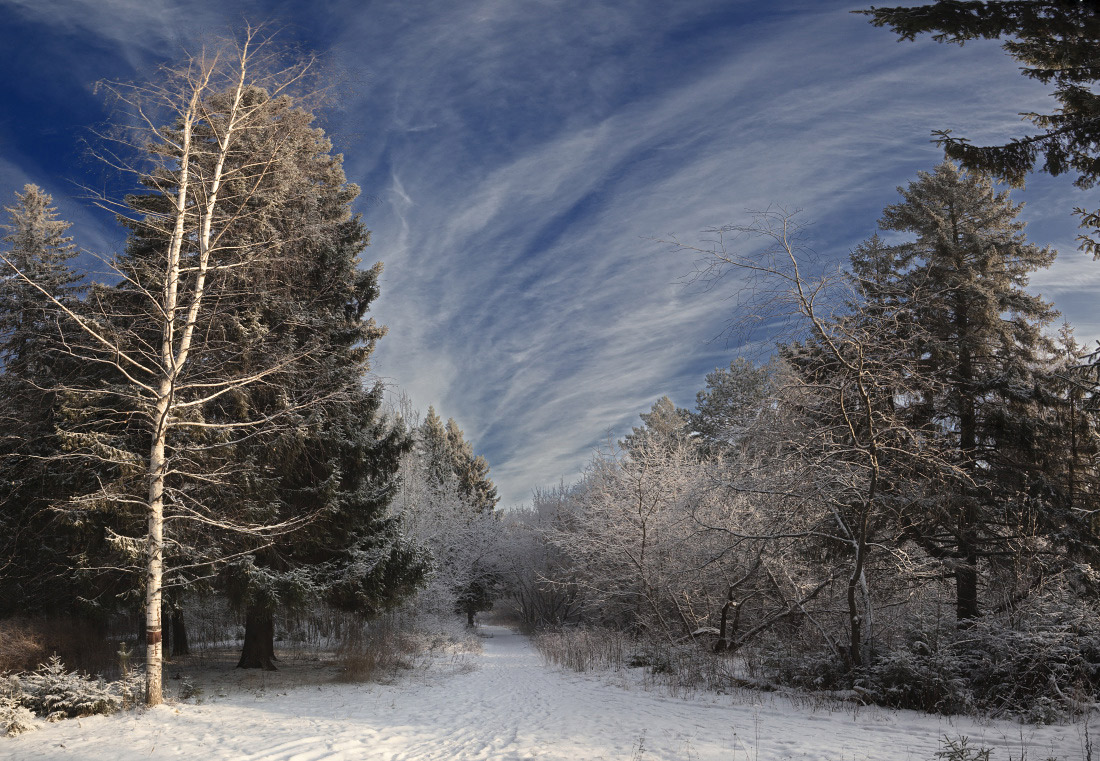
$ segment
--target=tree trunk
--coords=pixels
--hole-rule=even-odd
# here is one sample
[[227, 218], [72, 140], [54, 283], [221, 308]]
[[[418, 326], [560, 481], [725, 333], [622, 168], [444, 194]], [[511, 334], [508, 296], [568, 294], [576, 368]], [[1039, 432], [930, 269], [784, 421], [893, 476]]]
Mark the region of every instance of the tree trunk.
[[475, 626], [474, 615], [474, 611], [473, 606], [469, 606], [466, 611], [467, 615], [467, 626], [471, 628]]
[[237, 668], [259, 668], [269, 671], [275, 671], [274, 638], [273, 614], [269, 611], [251, 606], [247, 609], [246, 618], [245, 635], [240, 659]]
[[163, 651], [162, 612], [162, 601], [164, 532], [163, 509], [164, 504], [165, 454], [165, 431], [164, 426], [169, 396], [164, 391], [168, 381], [162, 381], [162, 393], [157, 405], [156, 429], [149, 459], [149, 476], [146, 585], [146, 685], [145, 703], [150, 707], [163, 703], [162, 678]]
[[[730, 585], [727, 595], [727, 599], [721, 610], [721, 615], [718, 639], [714, 647], [714, 653], [721, 653], [731, 649], [731, 642], [736, 633], [740, 610], [740, 606], [735, 605], [734, 596], [734, 587]], [[729, 613], [731, 609], [735, 609], [735, 614], [732, 628], [729, 632]]]
[[177, 606], [172, 606], [171, 613], [171, 652], [172, 656], [184, 656], [190, 654], [185, 622], [182, 609]]
[[968, 626], [972, 620], [979, 616], [978, 592], [977, 543], [970, 529], [976, 521], [970, 514], [973, 510], [973, 506], [967, 506], [964, 511], [968, 525], [960, 531], [959, 544], [959, 560], [954, 572], [956, 585], [957, 601], [956, 609], [957, 621], [960, 626]]

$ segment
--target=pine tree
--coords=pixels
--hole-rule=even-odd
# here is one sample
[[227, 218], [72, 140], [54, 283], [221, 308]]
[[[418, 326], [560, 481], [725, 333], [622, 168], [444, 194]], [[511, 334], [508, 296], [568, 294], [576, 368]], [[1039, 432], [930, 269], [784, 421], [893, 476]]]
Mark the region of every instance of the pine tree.
[[[1052, 86], [1060, 108], [1053, 114], [1024, 113], [1040, 132], [996, 146], [975, 146], [965, 139], [952, 137], [949, 129], [936, 132], [949, 157], [960, 161], [968, 168], [985, 170], [1017, 186], [1022, 186], [1026, 175], [1042, 160], [1041, 170], [1055, 176], [1072, 171], [1077, 174], [1075, 185], [1091, 189], [1100, 179], [1100, 96], [1090, 89], [1100, 78], [1100, 16], [1095, 3], [1088, 0], [938, 0], [931, 4], [897, 7], [874, 8], [854, 12], [869, 15], [874, 26], [888, 26], [903, 40], [914, 40], [918, 34], [933, 33], [934, 41], [960, 44], [976, 39], [1005, 39], [1002, 48], [1021, 64], [1022, 75]], [[1092, 228], [1090, 234], [1078, 237], [1084, 249], [1100, 258], [1100, 211], [1076, 210], [1085, 226]]]
[[629, 451], [643, 439], [655, 439], [669, 446], [685, 443], [689, 435], [689, 412], [676, 407], [668, 396], [662, 396], [652, 406], [649, 412], [639, 414], [643, 425], [632, 427], [631, 431], [620, 444], [622, 448]]
[[428, 412], [417, 432], [417, 444], [422, 462], [427, 470], [429, 481], [432, 485], [438, 488], [449, 482], [454, 476], [453, 463], [445, 425], [432, 406], [429, 406]]
[[63, 337], [72, 327], [63, 311], [45, 294], [52, 294], [70, 309], [78, 305], [82, 290], [71, 263], [77, 253], [67, 232], [71, 224], [59, 220], [50, 196], [34, 185], [28, 183], [12, 207], [4, 207], [10, 221], [3, 228], [7, 272], [0, 277], [0, 402], [0, 504], [0, 615], [54, 609], [71, 610], [75, 602], [73, 563], [69, 557], [78, 551], [81, 538], [71, 525], [61, 522], [50, 508], [76, 488], [76, 474], [66, 469], [50, 468], [46, 460], [61, 448], [55, 429], [59, 405], [58, 386], [74, 368], [64, 349]]
[[[345, 182], [339, 158], [288, 92], [302, 82], [307, 63], [289, 65], [250, 29], [239, 42], [189, 58], [180, 68], [163, 70], [163, 84], [104, 84], [123, 107], [141, 114], [122, 142], [143, 147], [144, 161], [125, 167], [141, 178], [143, 190], [117, 205], [131, 232], [126, 253], [112, 263], [119, 277], [118, 286], [99, 286], [76, 313], [56, 296], [49, 297], [77, 326], [65, 347], [81, 364], [81, 375], [66, 386], [64, 446], [103, 469], [102, 486], [78, 501], [78, 507], [111, 516], [114, 545], [131, 559], [145, 592], [147, 704], [162, 702], [164, 566], [176, 556], [188, 565], [224, 566], [226, 551], [248, 555], [256, 575], [275, 580], [271, 584], [244, 583], [250, 608], [256, 601], [251, 589], [315, 592], [343, 605], [385, 604], [415, 581], [414, 554], [400, 543], [395, 525], [383, 517], [404, 437], [379, 419], [379, 389], [363, 391], [367, 359], [382, 329], [362, 317], [377, 292], [378, 267], [360, 272], [355, 258], [366, 242], [366, 231], [348, 207], [358, 190]], [[314, 532], [294, 547], [286, 535], [305, 526]], [[267, 609], [283, 600], [268, 598]]]
[[495, 509], [498, 499], [497, 489], [489, 476], [489, 464], [483, 456], [474, 454], [472, 444], [465, 439], [463, 432], [453, 418], [449, 418], [445, 427], [447, 450], [451, 463], [451, 468], [457, 479], [461, 490], [481, 512], [491, 512]]
[[[350, 207], [359, 190], [346, 181], [341, 160], [308, 111], [286, 96], [274, 99], [258, 88], [249, 92], [246, 103], [265, 106], [268, 118], [244, 135], [226, 161], [227, 168], [247, 167], [258, 156], [275, 156], [260, 179], [233, 172], [224, 187], [227, 195], [264, 201], [229, 233], [223, 233], [223, 243], [242, 254], [238, 265], [215, 274], [211, 281], [222, 301], [203, 326], [209, 339], [202, 354], [207, 364], [240, 376], [265, 371], [265, 382], [238, 389], [199, 407], [203, 420], [230, 426], [258, 418], [282, 420], [269, 433], [206, 443], [210, 453], [205, 469], [224, 472], [232, 466], [247, 476], [234, 484], [219, 483], [204, 500], [224, 516], [237, 514], [253, 522], [302, 527], [257, 541], [249, 533], [231, 533], [203, 543], [206, 559], [247, 554], [220, 575], [233, 601], [246, 612], [246, 635], [239, 666], [273, 669], [273, 614], [280, 608], [301, 607], [318, 600], [362, 614], [372, 614], [395, 604], [414, 589], [426, 570], [415, 549], [402, 541], [397, 520], [386, 515], [401, 454], [410, 445], [402, 430], [382, 417], [382, 384], [366, 387], [371, 352], [385, 331], [366, 315], [377, 294], [381, 264], [361, 270], [358, 256], [369, 242], [369, 233]], [[149, 240], [137, 228], [129, 253], [139, 261], [163, 247], [154, 228]], [[159, 198], [131, 199], [140, 209]], [[179, 559], [189, 565], [197, 561], [193, 556]]]
[[921, 330], [912, 350], [928, 389], [911, 405], [916, 429], [937, 425], [963, 477], [955, 479], [953, 492], [926, 512], [911, 514], [907, 534], [950, 569], [955, 578], [957, 618], [962, 621], [979, 615], [979, 565], [1011, 559], [1013, 544], [1028, 540], [1023, 512], [1043, 475], [1038, 458], [1045, 445], [1042, 391], [1045, 361], [1055, 349], [1043, 329], [1056, 314], [1050, 304], [1026, 291], [1029, 274], [1053, 262], [1055, 251], [1028, 243], [1017, 218], [1020, 207], [996, 190], [987, 175], [964, 171], [946, 161], [900, 190], [904, 200], [885, 209], [880, 225], [883, 229], [913, 234], [916, 239], [900, 247], [899, 260], [904, 265], [895, 283], [908, 290], [914, 322]]
[[757, 365], [741, 356], [730, 362], [729, 368], [717, 368], [706, 376], [706, 388], [696, 393], [696, 411], [687, 414], [692, 432], [697, 434], [708, 449], [715, 451], [727, 450], [737, 445], [760, 415], [770, 392], [776, 370], [772, 365]]
[[412, 465], [402, 487], [407, 495], [405, 513], [433, 557], [434, 573], [429, 589], [429, 604], [453, 606], [454, 611], [464, 614], [471, 626], [476, 612], [490, 610], [499, 593], [500, 579], [494, 556], [494, 545], [501, 526], [495, 508], [497, 500], [496, 488], [489, 476], [489, 466], [484, 457], [474, 455], [472, 445], [456, 422], [449, 418], [445, 425], [432, 406], [415, 432], [416, 446]]

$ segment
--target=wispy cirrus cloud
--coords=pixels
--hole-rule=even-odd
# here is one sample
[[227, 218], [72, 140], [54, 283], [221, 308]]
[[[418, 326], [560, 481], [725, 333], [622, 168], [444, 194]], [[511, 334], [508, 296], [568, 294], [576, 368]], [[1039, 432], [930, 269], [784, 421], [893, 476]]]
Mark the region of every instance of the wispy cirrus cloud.
[[[728, 363], [737, 349], [719, 337], [730, 314], [732, 287], [704, 292], [680, 284], [692, 263], [657, 241], [671, 234], [692, 242], [704, 228], [745, 220], [745, 209], [802, 208], [818, 253], [837, 262], [873, 231], [882, 207], [897, 200], [894, 188], [940, 160], [930, 130], [951, 126], [978, 141], [1002, 139], [1023, 129], [1015, 112], [1048, 106], [1042, 85], [1022, 79], [994, 43], [941, 48], [926, 41], [900, 45], [837, 1], [772, 4], [756, 0], [520, 3], [498, 0], [263, 3], [248, 1], [0, 0], [25, 20], [60, 16], [50, 44], [81, 34], [94, 49], [117, 49], [117, 59], [136, 72], [228, 25], [271, 18], [324, 57], [340, 80], [324, 125], [345, 155], [348, 177], [365, 188], [361, 204], [375, 244], [364, 258], [386, 262], [382, 295], [373, 313], [391, 329], [375, 356], [378, 375], [409, 391], [415, 403], [455, 417], [489, 460], [506, 503], [522, 502], [533, 488], [575, 478], [599, 442], [622, 435], [662, 393], [687, 406], [709, 370]], [[1039, 182], [1026, 195], [1037, 241], [1072, 245], [1076, 191], [1055, 180]], [[1088, 303], [1089, 263], [1067, 255], [1034, 282], [1074, 320], [1097, 332]], [[10, 165], [30, 169], [35, 160], [21, 148]]]

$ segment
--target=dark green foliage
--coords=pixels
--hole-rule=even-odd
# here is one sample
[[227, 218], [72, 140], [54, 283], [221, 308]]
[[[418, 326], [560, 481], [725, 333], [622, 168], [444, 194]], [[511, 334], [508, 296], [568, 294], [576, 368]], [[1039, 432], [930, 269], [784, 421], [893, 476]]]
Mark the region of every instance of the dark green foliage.
[[[1087, 0], [939, 0], [931, 4], [903, 7], [873, 8], [855, 12], [870, 15], [873, 25], [889, 27], [903, 40], [913, 40], [919, 34], [931, 33], [935, 41], [961, 44], [974, 39], [1005, 39], [1002, 48], [1021, 64], [1021, 74], [1051, 86], [1060, 108], [1049, 114], [1027, 113], [1023, 115], [1040, 130], [1034, 134], [995, 146], [976, 146], [943, 130], [936, 132], [948, 155], [970, 168], [987, 170], [1015, 185], [1022, 185], [1028, 172], [1036, 168], [1053, 175], [1075, 173], [1077, 186], [1090, 189], [1100, 180], [1100, 96], [1091, 89], [1100, 79], [1100, 17], [1096, 4]], [[1090, 234], [1081, 236], [1082, 248], [1100, 257], [1100, 211], [1077, 210], [1083, 225], [1093, 229]]]
[[[287, 102], [270, 124], [271, 135], [253, 133], [241, 148], [244, 157], [275, 140], [283, 147], [282, 160], [265, 178], [261, 191], [276, 199], [269, 214], [255, 214], [249, 221], [274, 255], [256, 259], [256, 267], [242, 270], [250, 279], [240, 286], [247, 298], [214, 315], [237, 345], [252, 346], [259, 361], [286, 363], [271, 381], [211, 406], [206, 414], [232, 420], [243, 411], [287, 420], [269, 436], [242, 440], [231, 446], [236, 462], [248, 462], [252, 475], [233, 496], [252, 506], [267, 523], [305, 521], [293, 533], [259, 542], [248, 561], [263, 573], [248, 572], [236, 581], [246, 588], [233, 596], [243, 608], [267, 610], [317, 599], [368, 615], [395, 605], [418, 585], [426, 569], [418, 553], [403, 541], [396, 520], [385, 516], [400, 458], [410, 443], [402, 431], [382, 418], [382, 385], [364, 388], [370, 352], [385, 331], [365, 316], [377, 293], [381, 265], [359, 270], [359, 255], [369, 239], [361, 220], [348, 209], [359, 190], [345, 181], [340, 159], [306, 112]], [[251, 354], [230, 356], [225, 362], [249, 363]]]
[[696, 394], [696, 411], [687, 413], [690, 428], [706, 446], [719, 451], [737, 445], [760, 415], [771, 392], [776, 369], [771, 365], [757, 365], [740, 356], [729, 364], [729, 368], [717, 368], [706, 376], [706, 388]]
[[[924, 388], [908, 403], [913, 430], [937, 428], [958, 473], [951, 481], [950, 495], [907, 512], [905, 534], [955, 570], [958, 618], [971, 618], [979, 614], [978, 563], [1012, 562], [1036, 534], [1063, 524], [1070, 517], [1058, 486], [1041, 467], [1053, 434], [1046, 421], [1050, 400], [1045, 392], [1054, 345], [1042, 331], [1056, 313], [1049, 304], [1026, 290], [1030, 273], [1051, 263], [1056, 253], [1028, 243], [1016, 216], [1020, 208], [994, 189], [986, 175], [961, 171], [947, 161], [901, 190], [904, 201], [886, 208], [880, 226], [916, 237], [893, 254], [893, 273], [883, 278], [875, 297], [907, 300], [914, 330], [910, 346]], [[876, 268], [866, 248], [852, 256], [857, 273]]]
[[489, 465], [483, 456], [474, 455], [471, 443], [466, 440], [463, 432], [454, 419], [448, 419], [445, 425], [435, 412], [433, 407], [429, 407], [428, 413], [418, 432], [419, 445], [427, 466], [429, 479], [436, 489], [455, 479], [461, 492], [479, 511], [488, 512], [494, 510], [499, 499], [495, 485], [489, 477]]
[[500, 595], [500, 581], [497, 573], [488, 570], [480, 572], [475, 568], [473, 573], [475, 578], [458, 591], [456, 599], [456, 612], [466, 615], [468, 625], [474, 626], [474, 615], [479, 612], [492, 610], [494, 601]]
[[[71, 264], [76, 251], [66, 233], [70, 225], [58, 219], [50, 196], [32, 184], [26, 186], [12, 207], [4, 207], [9, 219], [3, 240], [6, 263], [0, 265], [0, 400], [0, 549], [0, 617], [15, 613], [75, 611], [78, 597], [96, 598], [94, 587], [79, 578], [73, 556], [88, 551], [103, 535], [92, 521], [67, 522], [53, 509], [82, 487], [83, 472], [69, 464], [61, 468], [54, 458], [64, 446], [57, 430], [65, 403], [64, 384], [68, 383], [77, 369], [64, 344], [74, 327], [69, 316], [45, 294], [55, 295], [65, 308], [78, 309], [82, 290]], [[32, 281], [33, 285], [17, 275], [17, 270]]]

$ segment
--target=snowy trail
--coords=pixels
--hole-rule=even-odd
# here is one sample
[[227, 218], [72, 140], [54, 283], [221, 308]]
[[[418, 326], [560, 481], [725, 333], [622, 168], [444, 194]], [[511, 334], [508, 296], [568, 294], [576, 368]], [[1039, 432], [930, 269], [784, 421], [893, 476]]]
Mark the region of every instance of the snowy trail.
[[944, 736], [969, 735], [972, 744], [996, 748], [992, 761], [1016, 758], [1044, 759], [1052, 755], [1066, 761], [1084, 758], [1081, 727], [1028, 727], [998, 722], [984, 724], [875, 709], [835, 712], [794, 708], [786, 699], [766, 696], [715, 696], [687, 701], [610, 684], [598, 676], [565, 673], [544, 667], [528, 640], [501, 627], [487, 627], [488, 638], [472, 672], [447, 675], [429, 672], [394, 686], [335, 684], [276, 692], [242, 693], [213, 703], [159, 707], [142, 715], [129, 714], [64, 722], [13, 739], [0, 739], [0, 759], [85, 759], [89, 761], [129, 761], [148, 758], [223, 761], [518, 761], [522, 759], [648, 761], [778, 761], [786, 759], [821, 761], [931, 761]]

